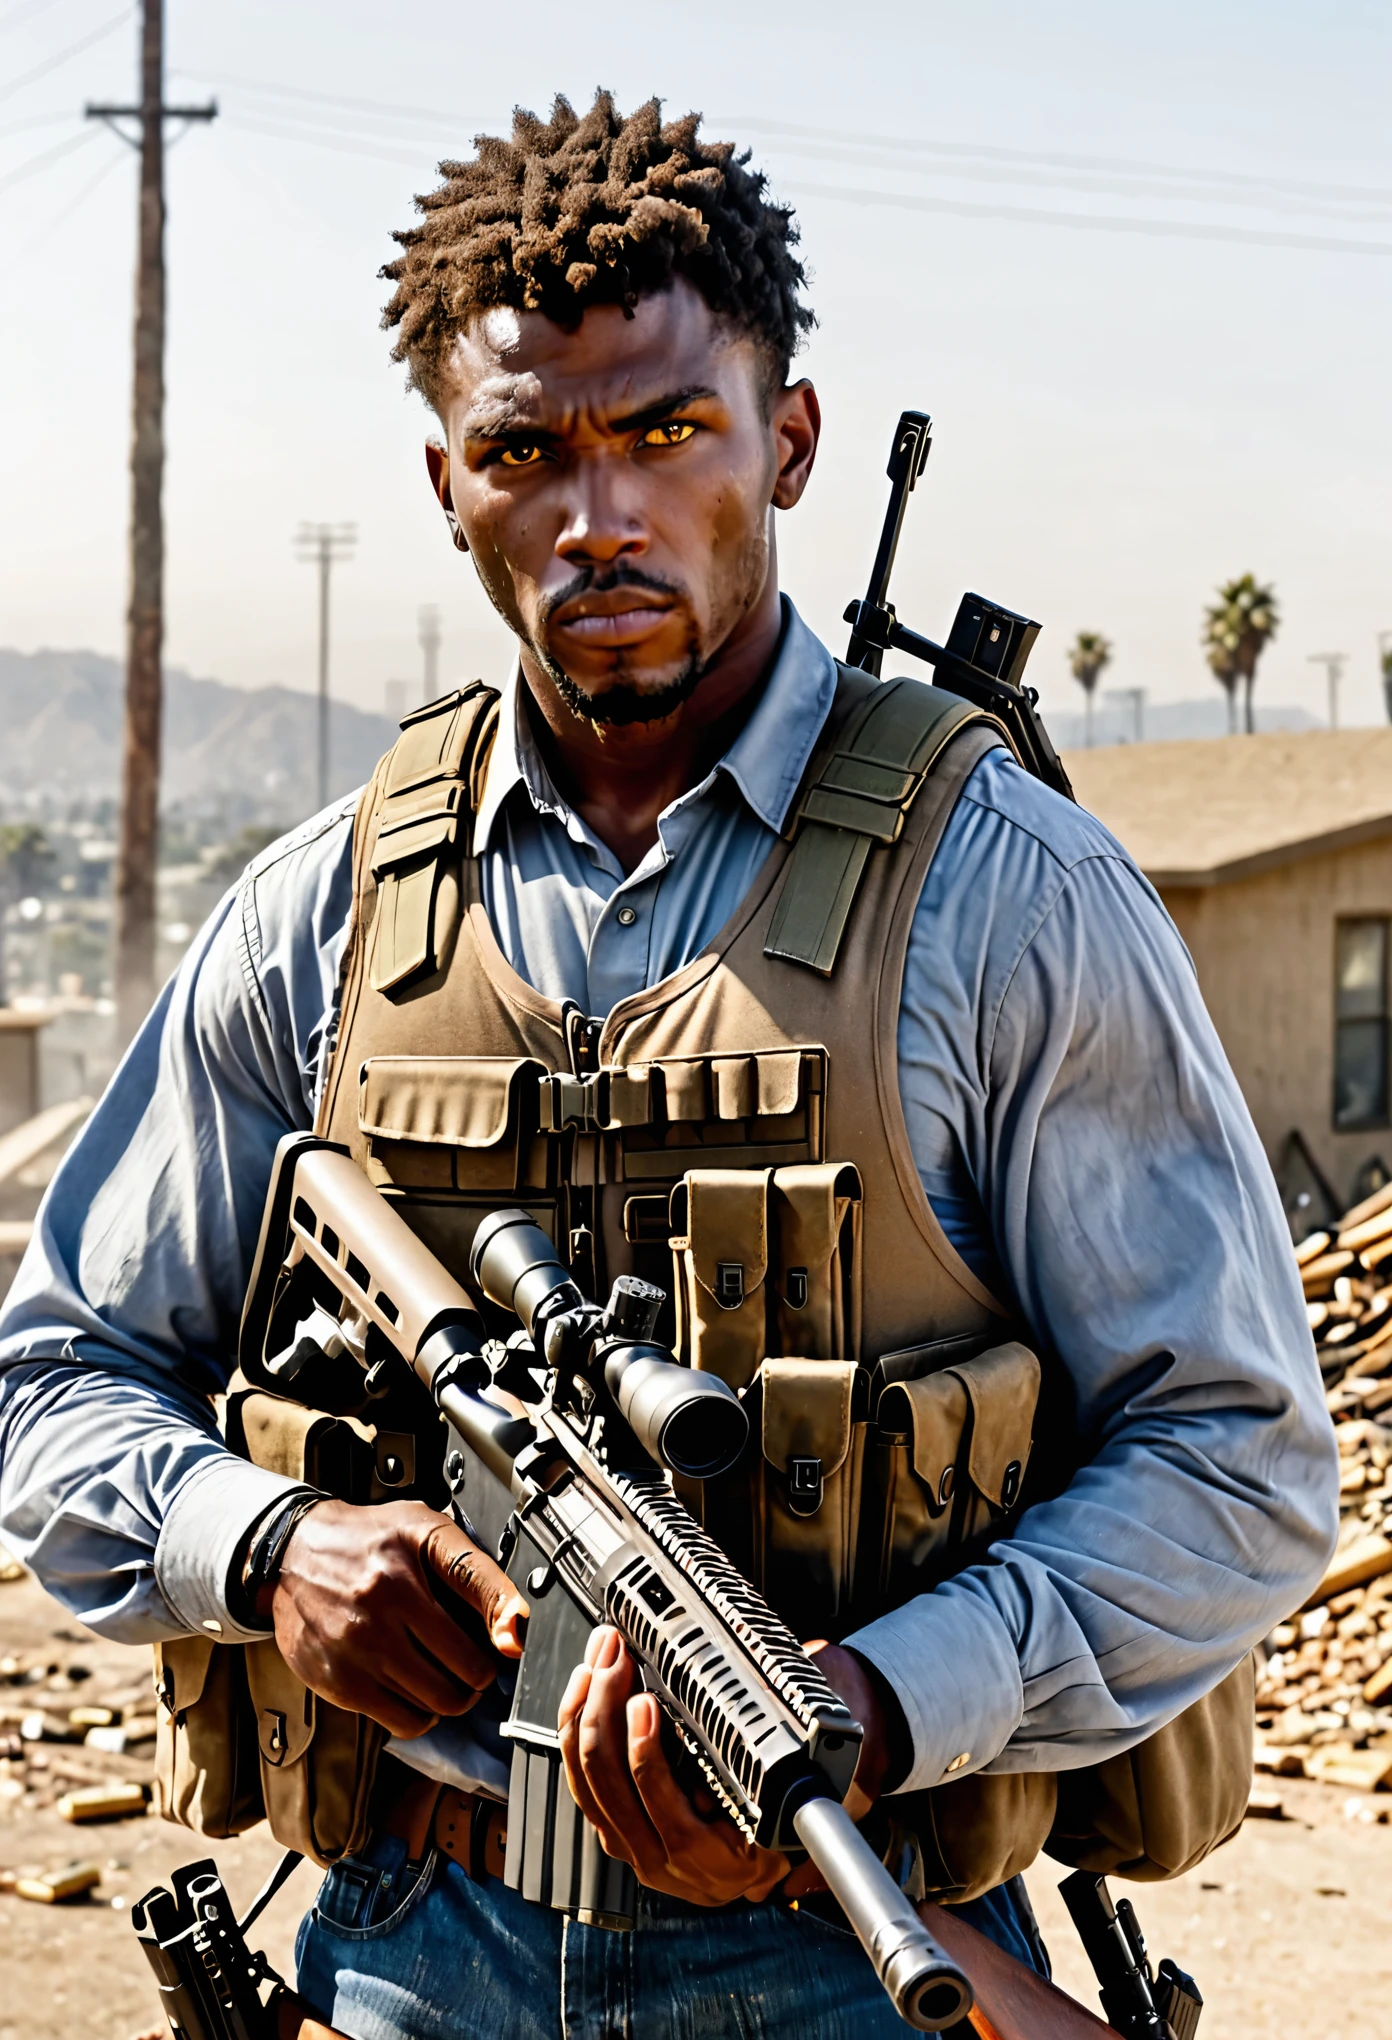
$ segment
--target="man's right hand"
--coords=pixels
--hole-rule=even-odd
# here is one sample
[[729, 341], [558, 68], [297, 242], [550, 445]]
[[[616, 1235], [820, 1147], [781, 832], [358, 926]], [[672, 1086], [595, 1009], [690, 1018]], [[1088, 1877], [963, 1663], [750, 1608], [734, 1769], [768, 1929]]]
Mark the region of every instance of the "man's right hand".
[[[425, 1734], [441, 1717], [463, 1715], [495, 1677], [497, 1657], [520, 1658], [527, 1607], [511, 1579], [448, 1518], [415, 1501], [365, 1507], [329, 1499], [317, 1504], [300, 1519], [286, 1547], [265, 1614], [273, 1621], [277, 1646], [292, 1671], [319, 1696], [339, 1707], [368, 1715], [399, 1737]], [[473, 1613], [462, 1627], [460, 1602]]]

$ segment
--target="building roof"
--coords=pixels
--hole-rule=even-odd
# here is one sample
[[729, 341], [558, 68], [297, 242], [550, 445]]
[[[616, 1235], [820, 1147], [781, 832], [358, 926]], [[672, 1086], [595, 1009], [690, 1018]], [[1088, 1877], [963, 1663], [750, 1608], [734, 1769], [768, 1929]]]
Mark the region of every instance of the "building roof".
[[1230, 882], [1307, 856], [1392, 835], [1392, 726], [1334, 731], [1284, 732], [1070, 751], [1064, 759], [1080, 803], [1098, 816], [1157, 886], [1194, 887]]

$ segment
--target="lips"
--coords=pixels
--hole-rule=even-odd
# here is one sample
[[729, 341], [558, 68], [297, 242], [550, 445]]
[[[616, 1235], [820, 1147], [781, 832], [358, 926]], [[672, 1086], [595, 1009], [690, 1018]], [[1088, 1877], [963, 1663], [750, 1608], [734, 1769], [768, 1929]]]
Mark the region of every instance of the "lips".
[[672, 607], [671, 600], [630, 588], [620, 588], [577, 598], [561, 607], [552, 621], [551, 630], [579, 644], [598, 649], [628, 646], [652, 636], [662, 628]]

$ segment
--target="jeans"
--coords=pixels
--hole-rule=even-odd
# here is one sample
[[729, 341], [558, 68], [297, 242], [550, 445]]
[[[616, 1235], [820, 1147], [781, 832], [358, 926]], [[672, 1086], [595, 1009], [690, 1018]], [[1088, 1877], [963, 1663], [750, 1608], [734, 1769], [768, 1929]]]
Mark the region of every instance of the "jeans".
[[[726, 2040], [902, 2040], [905, 2029], [851, 1933], [812, 1914], [771, 1903], [702, 1910], [644, 1891], [632, 1934], [579, 1925], [510, 1891], [496, 1878], [476, 1883], [453, 1861], [435, 1852], [419, 1868], [408, 1864], [404, 1843], [385, 1836], [331, 1870], [298, 1934], [298, 1988], [316, 2014], [356, 2040]], [[1020, 1879], [960, 1908], [963, 1917], [1030, 1966], [1047, 1971], [1047, 1962]]]

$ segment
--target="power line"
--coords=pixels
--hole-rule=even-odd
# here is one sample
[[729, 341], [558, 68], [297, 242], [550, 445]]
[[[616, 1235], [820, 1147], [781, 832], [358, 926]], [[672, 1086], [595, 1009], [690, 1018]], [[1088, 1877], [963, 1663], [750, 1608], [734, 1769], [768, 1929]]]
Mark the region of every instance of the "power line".
[[98, 28], [11, 82], [0, 93], [0, 103], [8, 99], [31, 83], [48, 74], [130, 21], [135, 10], [128, 8]]
[[[834, 130], [754, 116], [739, 119], [723, 117], [707, 124], [810, 143], [819, 153], [846, 149], [934, 156], [963, 164], [970, 175], [973, 163], [1036, 172], [1041, 169], [1072, 171], [1095, 177], [1151, 178], [1215, 187], [1212, 196], [1249, 190], [1330, 202], [1392, 204], [1392, 188], [1320, 183], [1252, 173], [1205, 169], [1134, 159], [1052, 151], [1028, 151], [974, 143], [962, 143]], [[231, 87], [261, 96], [413, 123], [444, 122], [455, 134], [464, 123], [458, 111], [349, 97], [257, 80], [227, 76], [218, 79], [219, 89]]]
[[98, 170], [18, 251], [15, 260], [23, 261], [48, 239], [77, 212], [87, 199], [125, 159], [120, 152], [115, 152]]
[[[385, 117], [400, 116], [412, 121], [438, 120], [457, 130], [462, 120], [458, 109], [448, 110], [409, 106], [398, 103], [351, 98], [263, 81], [224, 76], [218, 79], [219, 90], [229, 87], [269, 97], [295, 100], [343, 110], [363, 112]], [[176, 72], [175, 76], [202, 77], [202, 73]]]
[[0, 126], [0, 139], [41, 127], [69, 122], [73, 117], [69, 108], [61, 111], [28, 117]]
[[79, 134], [49, 148], [9, 173], [0, 178], [0, 191], [8, 188], [79, 148], [96, 137], [92, 130], [83, 130]]
[[55, 0], [24, 0], [24, 4], [19, 5], [0, 17], [0, 34], [7, 32], [10, 28], [21, 25], [24, 21], [44, 11], [53, 4]]
[[954, 159], [913, 163], [860, 149], [792, 144], [793, 155], [815, 155], [820, 166], [841, 162], [870, 169], [896, 169], [918, 178], [943, 179], [993, 185], [1029, 185], [1033, 192], [1043, 186], [1135, 200], [1149, 198], [1208, 206], [1310, 213], [1359, 225], [1387, 217], [1392, 209], [1392, 194], [1357, 202], [1296, 195], [1255, 183], [1239, 191], [1225, 186], [1207, 185], [1198, 177], [1189, 180], [1145, 178], [1138, 173], [1121, 178], [1115, 174], [1032, 166], [1027, 173], [1019, 168], [992, 164], [965, 166]]
[[305, 144], [358, 157], [367, 157], [418, 169], [421, 165], [421, 151], [388, 150], [380, 148], [371, 140], [350, 138], [336, 139], [313, 133], [302, 133], [273, 127], [235, 114], [223, 115], [229, 127], [279, 141]]
[[1327, 237], [1118, 215], [1069, 213], [877, 190], [815, 184], [793, 178], [790, 188], [827, 199], [976, 218], [990, 218], [1022, 223], [1280, 248], [1365, 255], [1392, 255], [1392, 241], [1360, 241], [1342, 237]]
[[742, 121], [728, 121], [721, 124], [741, 127], [750, 132], [801, 138], [814, 143], [830, 142], [1015, 165], [1027, 169], [1038, 166], [1202, 181], [1216, 185], [1247, 186], [1284, 191], [1292, 195], [1335, 199], [1392, 201], [1392, 188], [1330, 185], [1222, 170], [1200, 170], [1136, 159], [1103, 157], [1057, 152], [1031, 152], [973, 143], [968, 144], [827, 130], [756, 117]]

